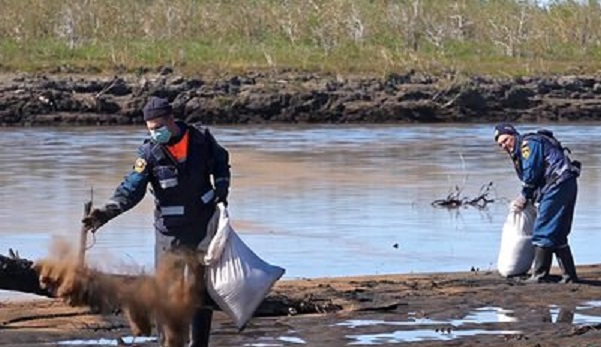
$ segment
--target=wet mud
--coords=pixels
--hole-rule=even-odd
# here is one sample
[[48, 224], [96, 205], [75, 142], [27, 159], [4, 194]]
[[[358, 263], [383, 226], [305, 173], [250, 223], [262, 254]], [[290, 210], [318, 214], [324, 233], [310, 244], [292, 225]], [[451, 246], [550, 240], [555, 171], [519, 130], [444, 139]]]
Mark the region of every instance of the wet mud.
[[289, 71], [261, 72], [224, 76], [182, 76], [170, 69], [162, 69], [159, 73], [113, 76], [42, 74], [8, 74], [0, 76], [0, 126], [143, 124], [142, 108], [149, 96], [167, 97], [173, 103], [176, 116], [187, 121], [209, 124], [320, 123], [426, 123], [518, 121], [530, 122], [549, 121], [589, 121], [601, 119], [601, 76], [540, 76], [505, 78], [492, 78], [481, 76], [466, 77], [455, 75], [433, 76], [412, 72], [401, 74], [392, 73], [385, 76], [346, 76]]
[[[574, 284], [545, 283], [541, 284], [525, 284], [518, 278], [505, 279], [494, 272], [473, 271], [469, 272], [410, 275], [390, 275], [280, 281], [273, 289], [269, 297], [286, 297], [295, 302], [304, 302], [301, 307], [293, 307], [279, 316], [253, 318], [244, 331], [239, 332], [226, 316], [217, 311], [211, 342], [213, 346], [344, 346], [348, 345], [417, 346], [573, 346], [580, 347], [601, 345], [601, 265], [578, 266], [581, 282]], [[131, 339], [134, 334], [122, 314], [97, 314], [87, 308], [71, 307], [59, 300], [5, 302], [0, 304], [0, 345], [23, 345], [40, 346], [49, 343], [68, 343], [80, 345], [107, 345], [120, 343], [147, 346], [157, 346], [155, 331], [148, 339]], [[321, 313], [308, 313], [317, 307], [321, 308]], [[553, 273], [558, 280], [558, 269], [554, 268]]]

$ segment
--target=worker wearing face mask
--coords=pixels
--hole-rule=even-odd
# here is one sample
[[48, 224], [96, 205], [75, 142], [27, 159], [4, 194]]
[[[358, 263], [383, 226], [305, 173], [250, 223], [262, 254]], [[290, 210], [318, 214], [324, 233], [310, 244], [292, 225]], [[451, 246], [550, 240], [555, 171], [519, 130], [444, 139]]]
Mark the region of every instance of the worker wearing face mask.
[[[105, 205], [94, 209], [82, 222], [93, 232], [112, 219], [134, 207], [142, 200], [149, 185], [155, 201], [154, 220], [154, 227], [156, 235], [155, 254], [155, 266], [168, 252], [187, 251], [194, 251], [206, 235], [207, 226], [219, 202], [227, 204], [228, 193], [230, 184], [229, 152], [219, 144], [207, 128], [188, 124], [175, 119], [172, 107], [166, 99], [151, 96], [143, 110], [145, 123], [150, 135], [139, 148], [131, 171], [127, 174], [110, 199]], [[210, 309], [202, 308], [197, 311], [192, 322], [190, 346], [204, 347], [208, 345], [212, 314]]]

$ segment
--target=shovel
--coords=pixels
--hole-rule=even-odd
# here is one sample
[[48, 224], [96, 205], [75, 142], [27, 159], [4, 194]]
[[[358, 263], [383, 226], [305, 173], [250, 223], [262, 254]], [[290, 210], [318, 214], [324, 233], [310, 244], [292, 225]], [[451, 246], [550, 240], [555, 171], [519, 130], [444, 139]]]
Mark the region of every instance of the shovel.
[[[85, 254], [87, 247], [87, 237], [88, 229], [83, 222], [80, 231], [80, 238], [78, 258], [78, 264], [81, 268], [85, 266]], [[84, 203], [84, 215], [83, 213], [84, 218], [90, 214], [93, 202], [93, 187], [90, 192], [90, 200]]]

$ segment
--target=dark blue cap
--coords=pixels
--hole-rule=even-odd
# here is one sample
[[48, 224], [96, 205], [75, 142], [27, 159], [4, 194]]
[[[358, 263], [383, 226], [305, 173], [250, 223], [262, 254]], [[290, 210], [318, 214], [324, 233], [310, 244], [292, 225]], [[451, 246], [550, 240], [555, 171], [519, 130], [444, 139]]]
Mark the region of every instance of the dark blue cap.
[[499, 136], [504, 134], [513, 135], [517, 135], [518, 133], [514, 126], [512, 124], [506, 123], [500, 123], [495, 126], [494, 139], [496, 141], [497, 141]]
[[146, 121], [156, 118], [171, 115], [173, 110], [170, 104], [167, 99], [157, 97], [153, 96], [147, 102], [143, 109], [144, 119]]

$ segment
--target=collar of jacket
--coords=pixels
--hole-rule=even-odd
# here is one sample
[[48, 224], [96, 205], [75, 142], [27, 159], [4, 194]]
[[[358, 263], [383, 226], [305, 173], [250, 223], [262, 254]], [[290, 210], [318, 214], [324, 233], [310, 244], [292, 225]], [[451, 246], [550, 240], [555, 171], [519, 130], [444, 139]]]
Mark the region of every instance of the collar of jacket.
[[520, 155], [522, 142], [524, 138], [522, 135], [518, 134], [517, 134], [515, 138], [514, 148], [512, 152], [510, 154], [512, 158], [516, 158]]

